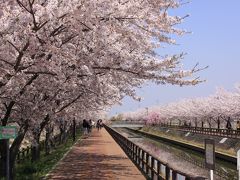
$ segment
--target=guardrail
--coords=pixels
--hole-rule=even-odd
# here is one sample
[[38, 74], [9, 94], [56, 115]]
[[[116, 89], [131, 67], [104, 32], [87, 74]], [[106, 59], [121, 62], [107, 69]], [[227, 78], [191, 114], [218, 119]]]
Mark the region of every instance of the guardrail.
[[161, 161], [153, 155], [148, 152], [142, 148], [135, 144], [125, 137], [116, 131], [109, 127], [105, 125], [104, 126], [105, 128], [125, 152], [128, 156], [134, 163], [143, 173], [147, 179], [158, 180], [176, 180], [180, 179], [191, 180], [202, 180], [206, 179], [205, 177], [193, 176], [190, 175], [183, 172], [181, 172], [172, 168], [167, 164]]
[[236, 138], [240, 139], [240, 131], [231, 129], [225, 129], [211, 128], [199, 127], [185, 126], [181, 126], [165, 124], [161, 124], [161, 127], [165, 127], [177, 129], [190, 132], [201, 134], [217, 136], [232, 138]]
[[[21, 163], [23, 161], [27, 160], [31, 158], [32, 148], [32, 146], [27, 146], [27, 147], [20, 150], [19, 151], [17, 155], [16, 161], [17, 163]], [[61, 134], [58, 134], [53, 137], [53, 141], [56, 146], [57, 142], [60, 144], [61, 144]], [[40, 142], [39, 147], [40, 151], [44, 150], [46, 144], [45, 140], [44, 140]], [[72, 130], [71, 129], [66, 132], [66, 137], [64, 138], [69, 138], [72, 134]], [[76, 127], [77, 131], [78, 130], [82, 129], [80, 127]]]
[[[17, 155], [17, 161], [15, 162], [20, 163], [21, 163], [21, 162], [31, 158], [32, 148], [32, 146], [27, 146], [27, 147], [20, 150], [19, 151]], [[39, 146], [39, 150], [42, 151], [45, 147], [45, 140], [44, 140], [40, 142]], [[58, 134], [54, 136], [53, 139], [54, 142], [60, 142], [60, 134]], [[68, 131], [66, 135], [69, 136], [69, 132]], [[66, 138], [68, 138], [67, 136]]]

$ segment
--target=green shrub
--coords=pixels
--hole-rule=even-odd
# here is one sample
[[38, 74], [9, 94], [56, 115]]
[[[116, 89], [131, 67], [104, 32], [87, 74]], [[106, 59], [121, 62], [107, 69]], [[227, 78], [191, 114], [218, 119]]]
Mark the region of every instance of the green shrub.
[[22, 173], [27, 174], [33, 174], [37, 172], [37, 168], [35, 164], [33, 164], [30, 162], [28, 163], [26, 163], [22, 168]]

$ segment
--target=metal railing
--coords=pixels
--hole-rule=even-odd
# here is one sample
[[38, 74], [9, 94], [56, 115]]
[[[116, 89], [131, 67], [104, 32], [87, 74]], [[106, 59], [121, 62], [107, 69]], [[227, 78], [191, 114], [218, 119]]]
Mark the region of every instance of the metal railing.
[[177, 180], [181, 179], [190, 180], [202, 180], [206, 179], [205, 177], [193, 176], [190, 175], [172, 168], [167, 164], [161, 161], [153, 155], [148, 152], [142, 148], [135, 144], [125, 137], [116, 131], [109, 127], [105, 125], [104, 126], [105, 128], [109, 133], [115, 140], [134, 163], [143, 173], [147, 179], [158, 180]]
[[165, 124], [161, 124], [161, 127], [165, 127], [172, 128], [185, 131], [201, 134], [217, 136], [233, 138], [240, 138], [240, 131], [231, 129], [226, 129], [210, 128], [201, 127], [185, 126], [181, 126]]

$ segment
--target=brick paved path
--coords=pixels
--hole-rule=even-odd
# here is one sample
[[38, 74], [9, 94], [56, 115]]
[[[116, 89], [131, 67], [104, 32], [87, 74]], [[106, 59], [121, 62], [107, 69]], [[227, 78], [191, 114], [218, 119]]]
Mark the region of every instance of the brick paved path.
[[140, 180], [145, 179], [141, 173], [129, 159], [118, 145], [107, 132], [104, 128], [98, 132], [95, 128], [91, 135], [91, 136], [78, 142], [62, 161], [60, 161], [53, 171], [49, 174], [48, 179], [57, 180], [82, 180], [86, 179], [93, 180], [103, 180], [107, 179], [112, 180]]

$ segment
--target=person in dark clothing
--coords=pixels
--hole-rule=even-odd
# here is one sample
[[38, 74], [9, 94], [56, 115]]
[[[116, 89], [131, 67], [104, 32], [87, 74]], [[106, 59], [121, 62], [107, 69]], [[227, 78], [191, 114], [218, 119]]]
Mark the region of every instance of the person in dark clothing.
[[97, 125], [96, 125], [99, 132], [100, 128], [100, 118], [97, 122]]
[[232, 126], [230, 121], [230, 117], [228, 117], [227, 124], [226, 125], [226, 129], [232, 129]]
[[240, 121], [238, 119], [237, 124], [237, 128], [236, 126], [238, 136], [240, 133]]
[[103, 123], [101, 118], [100, 121], [100, 130], [103, 126]]
[[230, 121], [230, 117], [228, 117], [227, 124], [226, 125], [227, 133], [230, 133], [230, 131], [232, 128], [231, 122]]
[[103, 124], [101, 119], [100, 118], [97, 122], [97, 127], [98, 131], [102, 128]]
[[88, 133], [91, 133], [92, 129], [93, 124], [92, 126], [92, 120], [90, 118], [88, 125], [89, 123], [88, 129]]
[[88, 135], [89, 122], [88, 124], [87, 120], [84, 119], [83, 122], [82, 126], [84, 131], [84, 135]]

